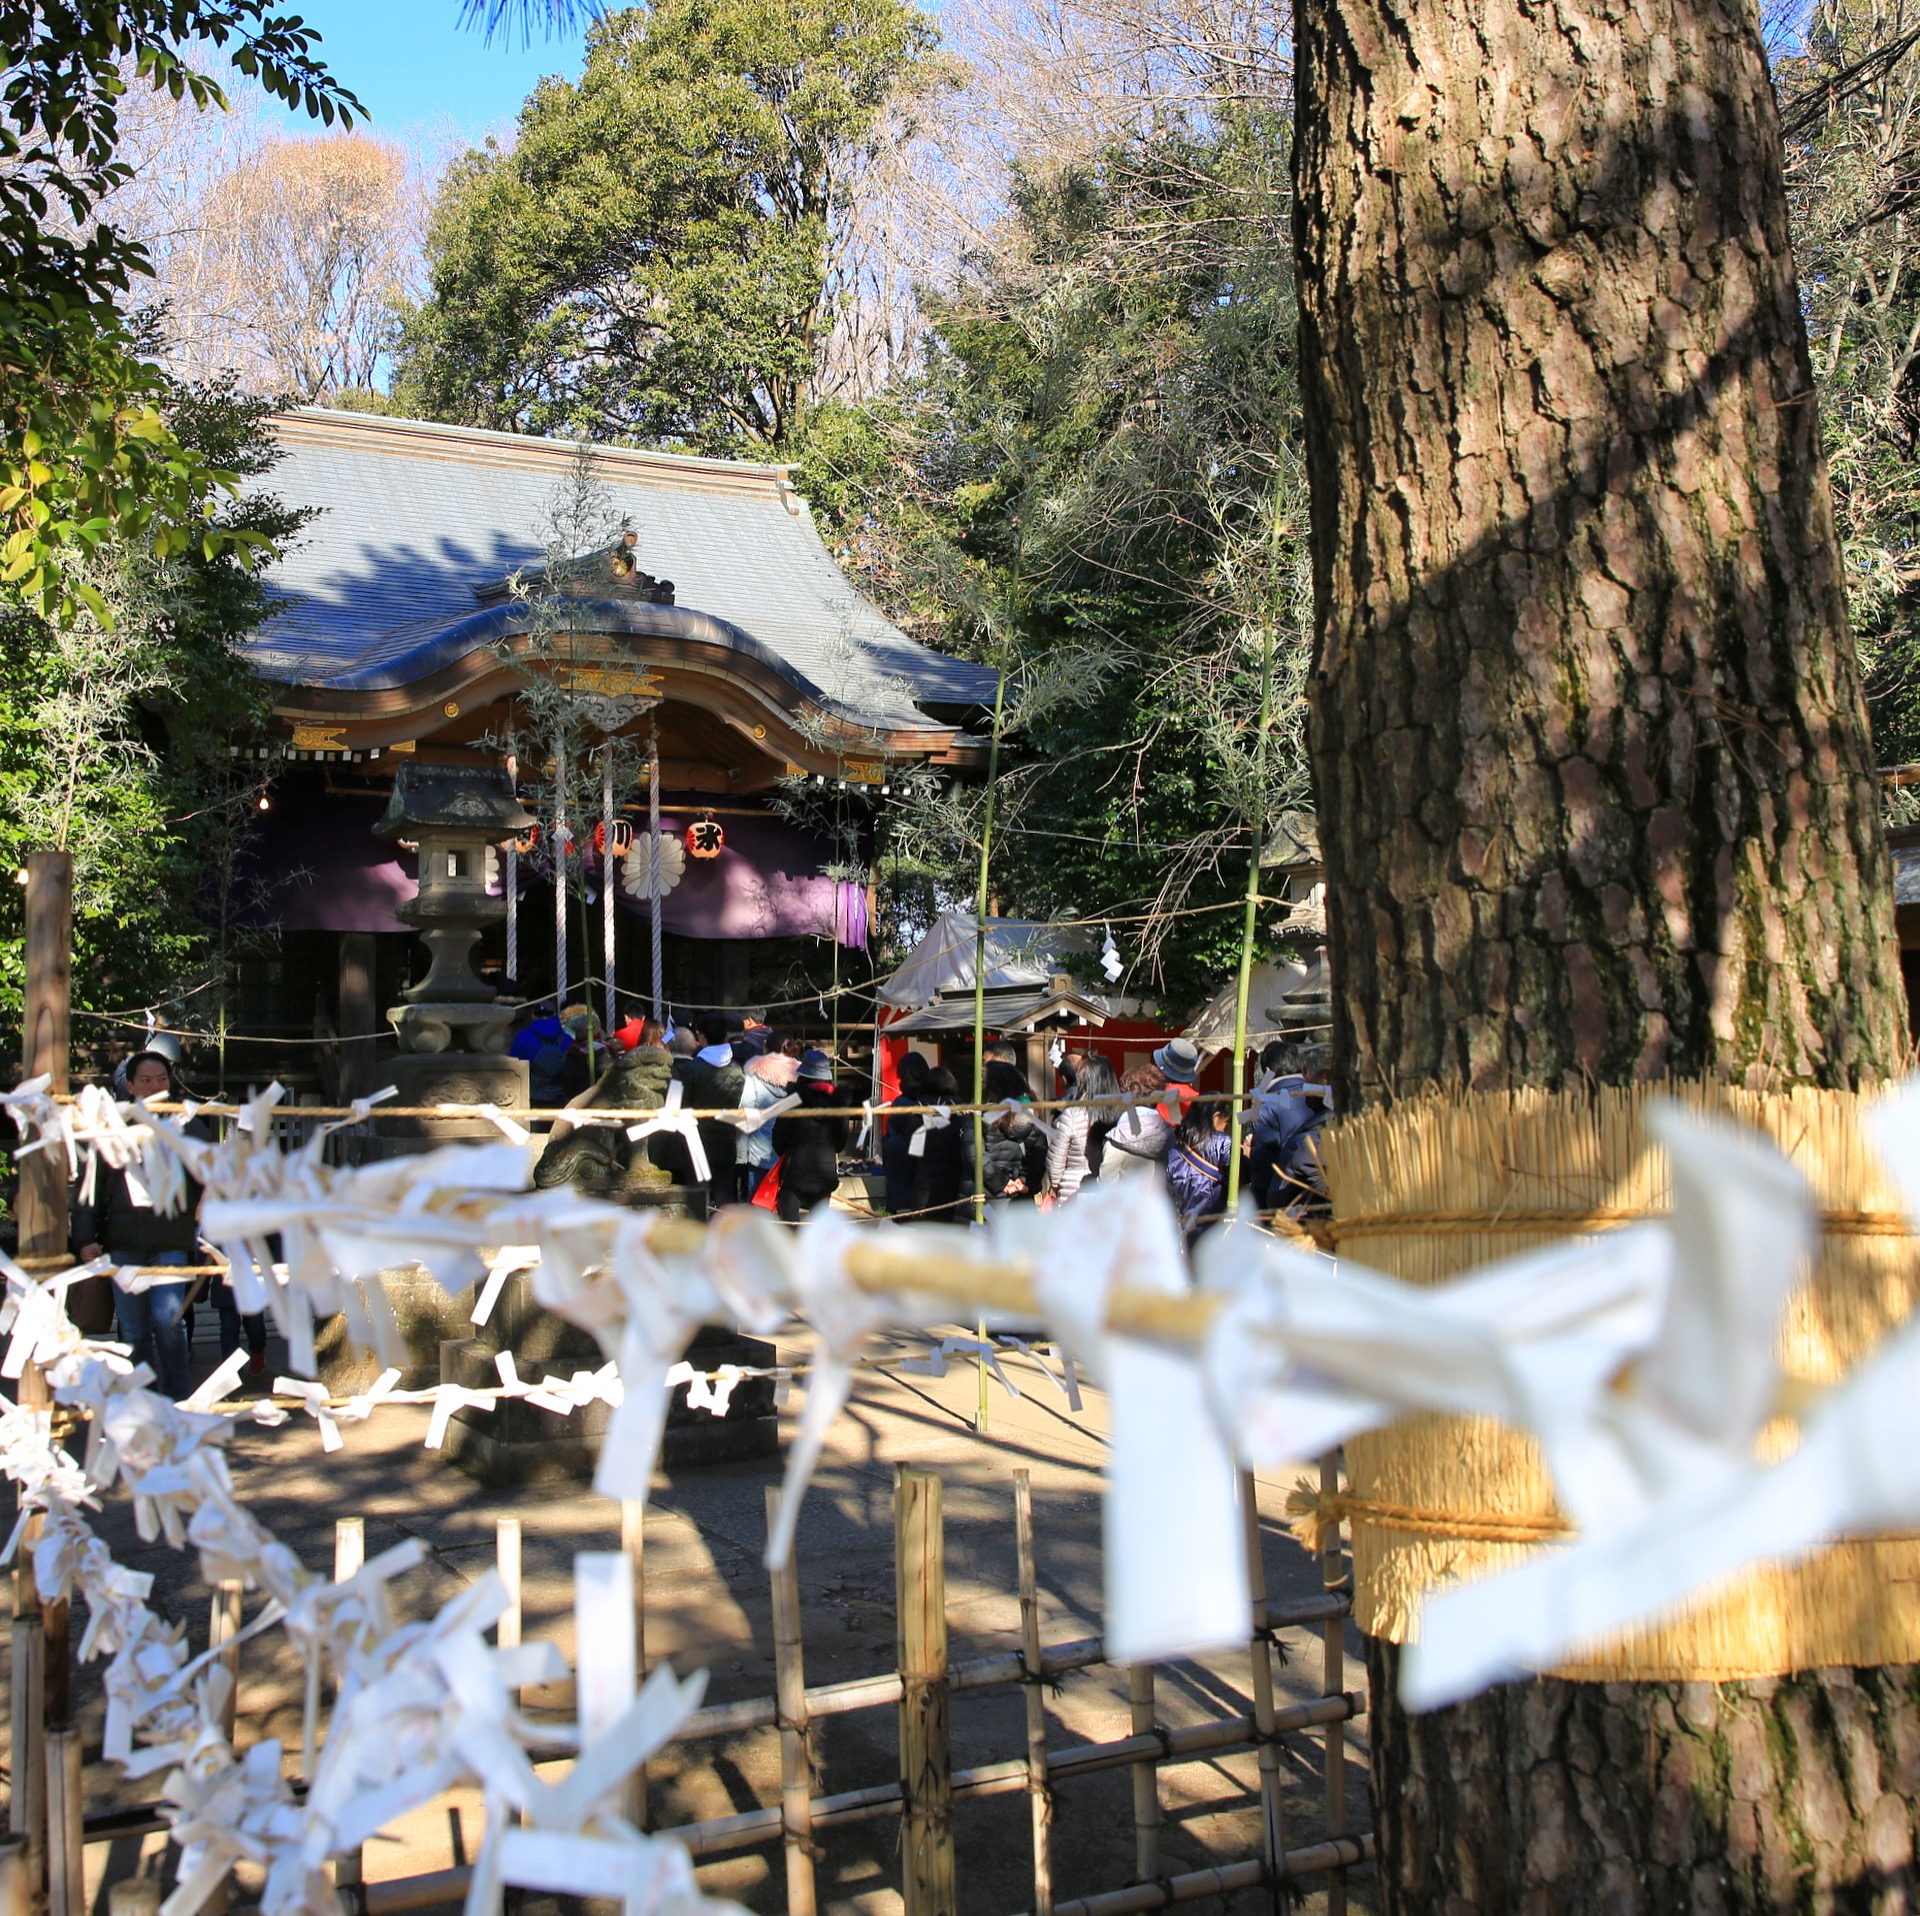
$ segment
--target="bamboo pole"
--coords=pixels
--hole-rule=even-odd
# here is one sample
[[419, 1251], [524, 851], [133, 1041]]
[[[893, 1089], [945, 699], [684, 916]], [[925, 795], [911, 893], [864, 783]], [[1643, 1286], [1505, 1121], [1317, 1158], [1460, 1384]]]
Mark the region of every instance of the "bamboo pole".
[[496, 1566], [507, 1594], [508, 1604], [500, 1618], [496, 1630], [496, 1646], [503, 1649], [518, 1647], [522, 1640], [522, 1536], [521, 1519], [517, 1516], [505, 1516], [496, 1520]]
[[1233, 1054], [1231, 1140], [1224, 1208], [1231, 1214], [1238, 1203], [1243, 1132], [1243, 1099], [1246, 1086], [1246, 1044], [1250, 991], [1260, 892], [1261, 859], [1263, 850], [1266, 749], [1270, 721], [1274, 655], [1274, 630], [1269, 620], [1264, 638], [1260, 719], [1255, 748], [1255, 786], [1249, 813], [1250, 850], [1237, 988]]
[[[1132, 1793], [1135, 1840], [1135, 1879], [1140, 1882], [1152, 1881], [1160, 1875], [1160, 1809], [1157, 1784], [1157, 1751], [1143, 1756], [1132, 1768]], [[1131, 1729], [1136, 1737], [1149, 1737], [1156, 1733], [1155, 1680], [1152, 1664], [1133, 1664], [1128, 1669]]]
[[564, 738], [556, 734], [554, 745], [554, 768], [552, 859], [555, 893], [555, 938], [556, 1016], [565, 1009], [568, 990], [568, 931], [567, 920], [568, 856], [565, 843], [568, 788]]
[[[984, 1127], [979, 1108], [983, 1101], [985, 983], [991, 847], [998, 785], [997, 772], [1003, 722], [1005, 677], [1004, 670], [997, 677], [976, 895], [975, 963], [973, 1037], [974, 1041], [973, 1074], [974, 1209], [976, 1223], [985, 1220]], [[986, 1385], [982, 1376], [980, 1427], [985, 1428]]]
[[[645, 1634], [646, 1598], [644, 1544], [645, 1503], [637, 1500], [621, 1500], [621, 1546], [631, 1568], [634, 1651], [636, 1686], [644, 1685], [647, 1674]], [[629, 1779], [627, 1814], [635, 1829], [646, 1829], [648, 1812], [648, 1766], [644, 1762], [636, 1766]]]
[[86, 1916], [82, 1827], [84, 1811], [82, 1787], [82, 1739], [79, 1731], [71, 1726], [48, 1731], [46, 1742], [47, 1834], [47, 1916]]
[[[27, 857], [24, 935], [23, 1076], [50, 1075], [53, 1095], [70, 1092], [70, 1026], [73, 863], [66, 851], [37, 851]], [[64, 1151], [44, 1149], [18, 1161], [18, 1251], [25, 1256], [65, 1252], [69, 1240]]]
[[12, 1834], [0, 1842], [0, 1916], [33, 1916], [34, 1896], [27, 1845], [24, 1835]]
[[[771, 1573], [772, 1620], [782, 1787], [782, 1829], [787, 1891], [787, 1916], [815, 1916], [816, 1904], [811, 1815], [812, 1769], [808, 1745], [808, 1713], [796, 1552], [790, 1550], [784, 1567]], [[770, 1484], [765, 1491], [766, 1519], [770, 1536], [778, 1524], [781, 1492]]]
[[1014, 1472], [1017, 1550], [1022, 1637], [1022, 1684], [1027, 1736], [1027, 1775], [1032, 1827], [1035, 1916], [1051, 1916], [1053, 1904], [1051, 1854], [1052, 1797], [1048, 1776], [1044, 1693], [1045, 1667], [1041, 1641], [1030, 1470], [1018, 1467]]
[[[227, 1672], [228, 1682], [220, 1716], [221, 1729], [231, 1747], [237, 1719], [239, 1636], [244, 1585], [239, 1580], [223, 1579], [215, 1584], [210, 1604], [209, 1625], [209, 1649], [219, 1649], [219, 1664]], [[206, 1916], [224, 1916], [231, 1899], [232, 1881], [230, 1874], [223, 1876], [201, 1907]]]
[[[334, 1582], [345, 1582], [360, 1570], [365, 1560], [365, 1526], [362, 1517], [337, 1518], [335, 1527]], [[343, 1892], [349, 1911], [364, 1908], [363, 1855], [359, 1847], [333, 1858], [333, 1881], [336, 1890]]]
[[613, 847], [614, 821], [614, 783], [613, 746], [609, 739], [603, 752], [602, 819], [602, 846], [600, 858], [603, 945], [604, 1029], [609, 1038], [619, 1022], [617, 1008], [614, 856]]
[[[1323, 1728], [1324, 1745], [1326, 1837], [1332, 1842], [1343, 1838], [1347, 1832], [1344, 1722], [1328, 1721]], [[1342, 1694], [1345, 1688], [1345, 1619], [1331, 1615], [1323, 1625], [1323, 1695]], [[1330, 1591], [1343, 1583], [1345, 1574], [1340, 1523], [1336, 1521], [1324, 1525], [1322, 1533], [1322, 1585]], [[1346, 1865], [1334, 1868], [1328, 1885], [1327, 1916], [1345, 1916], [1347, 1901]], [[1323, 1499], [1332, 1499], [1338, 1492], [1338, 1460], [1331, 1452], [1320, 1460], [1320, 1489]]]
[[112, 1885], [109, 1891], [109, 1916], [157, 1916], [161, 1901], [159, 1880], [155, 1877], [137, 1876]]
[[1258, 1761], [1265, 1859], [1275, 1888], [1276, 1906], [1283, 1912], [1287, 1905], [1287, 1853], [1282, 1819], [1277, 1731], [1270, 1641], [1267, 1633], [1264, 1555], [1256, 1485], [1251, 1473], [1242, 1472], [1239, 1480], [1245, 1535], [1253, 1630], [1250, 1645], [1255, 1727], [1259, 1738]]
[[656, 1021], [664, 1020], [661, 902], [660, 766], [656, 723], [650, 720], [648, 740], [649, 848], [649, 881], [648, 888], [650, 931], [651, 987], [651, 1016]]
[[904, 1916], [958, 1916], [951, 1808], [951, 1768], [942, 1481], [935, 1472], [902, 1465], [895, 1469], [896, 1608], [902, 1697], [899, 1705]]

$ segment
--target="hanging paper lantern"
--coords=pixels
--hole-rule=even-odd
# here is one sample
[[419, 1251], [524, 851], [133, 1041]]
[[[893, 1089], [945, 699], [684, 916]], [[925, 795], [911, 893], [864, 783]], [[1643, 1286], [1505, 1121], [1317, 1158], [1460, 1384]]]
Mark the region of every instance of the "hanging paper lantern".
[[[634, 828], [631, 820], [617, 817], [612, 823], [612, 852], [615, 857], [625, 857], [634, 843]], [[607, 825], [604, 820], [594, 826], [593, 849], [598, 854], [604, 854], [608, 848], [608, 836]]]
[[539, 842], [541, 834], [539, 826], [536, 822], [511, 841], [513, 850], [518, 854], [523, 856], [532, 852]]
[[705, 860], [717, 858], [725, 846], [725, 831], [717, 821], [709, 818], [696, 821], [686, 828], [685, 835], [687, 851], [693, 858]]

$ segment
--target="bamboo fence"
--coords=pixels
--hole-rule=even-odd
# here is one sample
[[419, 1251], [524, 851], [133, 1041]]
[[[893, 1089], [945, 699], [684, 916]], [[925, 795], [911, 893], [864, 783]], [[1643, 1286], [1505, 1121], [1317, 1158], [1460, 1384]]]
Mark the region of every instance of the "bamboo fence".
[[[956, 1662], [948, 1656], [942, 1480], [931, 1471], [899, 1466], [894, 1501], [898, 1652], [894, 1670], [815, 1687], [805, 1681], [804, 1621], [796, 1563], [771, 1574], [775, 1694], [703, 1707], [684, 1724], [674, 1742], [693, 1746], [772, 1728], [779, 1739], [779, 1801], [703, 1821], [663, 1826], [650, 1822], [645, 1769], [634, 1775], [630, 1804], [637, 1824], [674, 1836], [700, 1863], [771, 1845], [782, 1850], [788, 1916], [815, 1916], [818, 1833], [874, 1820], [900, 1819], [903, 1892], [908, 1916], [956, 1916], [959, 1863], [955, 1807], [990, 1797], [1025, 1793], [1031, 1805], [1034, 1916], [1120, 1916], [1261, 1886], [1283, 1904], [1289, 1884], [1328, 1876], [1331, 1911], [1343, 1911], [1345, 1871], [1373, 1857], [1372, 1836], [1348, 1832], [1345, 1725], [1365, 1712], [1365, 1695], [1347, 1690], [1344, 1631], [1353, 1607], [1337, 1525], [1322, 1546], [1323, 1593], [1280, 1603], [1266, 1597], [1261, 1533], [1250, 1479], [1242, 1482], [1253, 1599], [1248, 1630], [1252, 1707], [1247, 1714], [1173, 1728], [1159, 1720], [1152, 1667], [1130, 1669], [1131, 1734], [1107, 1742], [1049, 1745], [1047, 1697], [1066, 1675], [1108, 1664], [1101, 1638], [1041, 1641], [1030, 1473], [1013, 1471], [1021, 1647]], [[0, 1842], [0, 1916], [30, 1916], [35, 1885], [44, 1885], [46, 1916], [86, 1916], [84, 1850], [169, 1828], [158, 1803], [87, 1814], [80, 1785], [80, 1732], [63, 1718], [51, 1730], [55, 1672], [64, 1692], [68, 1655], [64, 1631], [33, 1598], [30, 1566], [16, 1576], [7, 1840]], [[1258, 1757], [1261, 1853], [1201, 1870], [1165, 1874], [1159, 1850], [1162, 1768], [1251, 1748]], [[1132, 1771], [1136, 1881], [1116, 1890], [1056, 1903], [1053, 1866], [1062, 1831], [1061, 1786], [1117, 1768]], [[867, 1786], [816, 1796], [808, 1736], [812, 1726], [851, 1712], [893, 1709], [899, 1722], [897, 1775]], [[335, 1859], [334, 1878], [354, 1916], [397, 1916], [461, 1902], [473, 1879], [470, 1865], [368, 1883], [358, 1851]], [[1024, 1750], [1006, 1761], [955, 1768], [948, 1722], [952, 1696], [1017, 1686], [1024, 1697]], [[1325, 1785], [1325, 1826], [1304, 1843], [1289, 1845], [1281, 1811], [1281, 1745], [1317, 1734]], [[1321, 1695], [1302, 1703], [1275, 1705], [1272, 1664], [1279, 1630], [1318, 1626], [1323, 1640]], [[495, 1561], [510, 1600], [495, 1636], [503, 1648], [523, 1640], [521, 1519], [497, 1519]], [[622, 1543], [632, 1565], [637, 1673], [645, 1676], [645, 1556], [641, 1506], [622, 1505]], [[221, 1584], [211, 1594], [209, 1644], [225, 1644], [238, 1698], [240, 1588]], [[336, 1520], [334, 1580], [345, 1580], [364, 1562], [363, 1518]], [[111, 1916], [150, 1916], [148, 1887], [114, 1885]], [[571, 1751], [558, 1741], [535, 1760], [563, 1760]], [[779, 1490], [767, 1488], [767, 1523], [777, 1521]]]

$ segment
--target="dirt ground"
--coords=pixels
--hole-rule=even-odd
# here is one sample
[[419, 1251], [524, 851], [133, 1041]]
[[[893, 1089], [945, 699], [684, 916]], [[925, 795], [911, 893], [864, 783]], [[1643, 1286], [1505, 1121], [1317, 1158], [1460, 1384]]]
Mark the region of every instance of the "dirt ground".
[[[1032, 1472], [1044, 1642], [1099, 1633], [1105, 1400], [1091, 1389], [1075, 1416], [1054, 1384], [1016, 1357], [1007, 1367], [1022, 1396], [991, 1387], [989, 1432], [975, 1433], [976, 1371], [956, 1360], [943, 1378], [864, 1372], [803, 1506], [797, 1550], [808, 1683], [821, 1685], [894, 1668], [893, 1465], [904, 1461], [940, 1471], [944, 1484], [950, 1649], [953, 1661], [1019, 1647], [1012, 1471]], [[345, 1430], [345, 1448], [329, 1456], [306, 1418], [277, 1431], [242, 1425], [229, 1451], [236, 1484], [252, 1509], [313, 1568], [330, 1568], [336, 1517], [362, 1516], [367, 1555], [417, 1536], [430, 1558], [396, 1587], [424, 1615], [494, 1563], [496, 1519], [514, 1513], [523, 1521], [525, 1631], [573, 1650], [571, 1562], [575, 1550], [618, 1548], [618, 1509], [582, 1485], [486, 1490], [422, 1447], [426, 1410], [399, 1406]], [[648, 1660], [710, 1670], [708, 1703], [773, 1694], [763, 1491], [780, 1469], [773, 1461], [681, 1469], [658, 1476], [644, 1531]], [[1261, 1848], [1257, 1769], [1251, 1750], [1169, 1764], [1160, 1771], [1162, 1874], [1255, 1857]], [[778, 1736], [770, 1729], [671, 1749], [653, 1768], [649, 1812], [657, 1829], [779, 1802]], [[1060, 1785], [1053, 1829], [1056, 1901], [1123, 1887], [1136, 1873], [1131, 1774], [1120, 1769]], [[970, 1916], [1011, 1916], [1034, 1907], [1028, 1799], [1015, 1793], [955, 1805], [959, 1906]], [[901, 1908], [897, 1818], [821, 1831], [817, 1879], [822, 1910], [891, 1916]], [[365, 1850], [368, 1882], [406, 1877], [471, 1861], [481, 1834], [478, 1799], [454, 1794], [408, 1817]], [[851, 1790], [897, 1779], [897, 1713], [892, 1706], [827, 1719], [815, 1728], [816, 1794]], [[271, 1631], [242, 1647], [239, 1744], [278, 1735], [298, 1766], [301, 1675], [280, 1634]], [[191, 1557], [138, 1541], [125, 1497], [113, 1496], [98, 1526], [122, 1563], [155, 1575], [154, 1605], [204, 1645], [210, 1600]], [[1252, 1711], [1249, 1659], [1243, 1655], [1163, 1666], [1156, 1679], [1159, 1720], [1172, 1728]], [[1126, 1671], [1100, 1668], [1067, 1676], [1048, 1702], [1050, 1748], [1131, 1734]], [[956, 1768], [1024, 1756], [1024, 1707], [1018, 1686], [954, 1694], [950, 1715]], [[1319, 1841], [1325, 1827], [1321, 1732], [1287, 1735], [1281, 1763], [1285, 1836], [1292, 1847]], [[1318, 1592], [1320, 1568], [1285, 1531], [1281, 1507], [1302, 1466], [1258, 1483], [1269, 1593], [1278, 1600]], [[784, 1869], [777, 1843], [703, 1862], [701, 1886], [770, 1916], [786, 1907]], [[157, 1834], [89, 1846], [92, 1907], [104, 1916], [108, 1883], [171, 1863], [165, 1836]], [[1275, 1699], [1282, 1705], [1319, 1695], [1322, 1651], [1318, 1628], [1285, 1631]], [[150, 1799], [153, 1783], [129, 1784], [96, 1760], [87, 1770], [88, 1812]], [[1349, 1827], [1367, 1828], [1364, 1718], [1346, 1727]], [[96, 1665], [75, 1673], [81, 1719], [96, 1754], [102, 1710]], [[1295, 1889], [1290, 1908], [1315, 1913], [1328, 1906], [1324, 1877]], [[1349, 1907], [1375, 1908], [1371, 1869], [1349, 1872]], [[1365, 1689], [1357, 1640], [1348, 1634], [1347, 1688]], [[1278, 1907], [1264, 1890], [1224, 1899], [1250, 1912]], [[202, 1322], [196, 1376], [212, 1368], [211, 1322]], [[242, 1868], [235, 1902], [253, 1900], [261, 1879]], [[781, 1341], [782, 1362], [805, 1362], [805, 1340]], [[783, 1440], [802, 1401], [798, 1389], [783, 1416]]]

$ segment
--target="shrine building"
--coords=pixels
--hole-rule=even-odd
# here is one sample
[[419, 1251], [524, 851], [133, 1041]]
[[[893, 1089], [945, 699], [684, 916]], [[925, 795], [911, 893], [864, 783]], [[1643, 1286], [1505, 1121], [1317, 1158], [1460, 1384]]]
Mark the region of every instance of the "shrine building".
[[[254, 914], [261, 936], [241, 968], [240, 1021], [248, 1030], [369, 1040], [427, 964], [413, 930], [395, 913], [417, 890], [412, 853], [375, 833], [400, 764], [497, 770], [528, 670], [566, 670], [569, 683], [647, 705], [622, 735], [649, 734], [657, 754], [669, 886], [661, 900], [663, 969], [670, 1002], [756, 1006], [823, 990], [829, 977], [868, 977], [866, 887], [828, 870], [867, 858], [892, 782], [912, 767], [966, 775], [985, 768], [982, 711], [993, 703], [994, 674], [914, 641], [887, 621], [838, 568], [785, 467], [601, 447], [591, 453], [591, 498], [613, 535], [565, 561], [566, 667], [550, 664], [522, 583], [552, 555], [552, 525], [579, 490], [580, 449], [566, 442], [320, 409], [297, 409], [274, 423], [284, 456], [255, 486], [315, 515], [267, 575], [283, 606], [244, 651], [272, 694], [273, 736], [243, 749], [264, 800]], [[554, 898], [536, 847], [517, 860], [517, 974], [508, 977], [504, 926], [488, 927], [475, 958], [480, 974], [512, 998], [534, 998], [555, 988]], [[618, 983], [638, 995], [651, 985], [649, 907], [616, 874]], [[600, 906], [578, 914], [569, 995], [600, 985]], [[645, 833], [645, 779], [617, 793], [619, 812]], [[598, 793], [581, 796], [581, 829], [591, 834], [601, 807]], [[496, 892], [506, 865], [489, 859]]]

